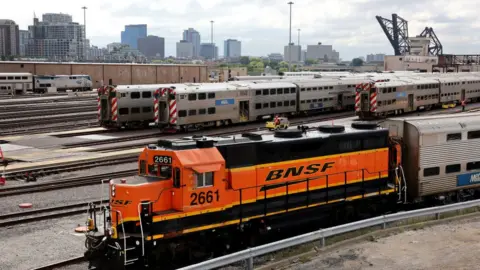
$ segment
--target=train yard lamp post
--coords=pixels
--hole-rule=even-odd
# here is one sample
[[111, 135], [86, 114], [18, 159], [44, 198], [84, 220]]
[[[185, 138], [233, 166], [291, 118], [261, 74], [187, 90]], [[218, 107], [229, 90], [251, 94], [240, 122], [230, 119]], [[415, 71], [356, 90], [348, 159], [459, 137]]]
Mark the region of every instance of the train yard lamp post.
[[289, 73], [291, 70], [291, 33], [292, 15], [292, 6], [294, 3], [290, 1], [286, 4], [290, 5], [290, 15], [289, 32], [289, 36], [288, 51], [287, 49], [288, 55], [288, 67]]
[[212, 61], [214, 61], [215, 57], [215, 47], [213, 41], [213, 27], [214, 21], [212, 20], [210, 21], [211, 25], [211, 37], [212, 53]]
[[[84, 17], [84, 40], [85, 54], [87, 53], [88, 47], [87, 49], [86, 34], [86, 12], [87, 8], [88, 7], [84, 6], [81, 8], [83, 9]], [[86, 55], [84, 55], [84, 59], [86, 59]]]

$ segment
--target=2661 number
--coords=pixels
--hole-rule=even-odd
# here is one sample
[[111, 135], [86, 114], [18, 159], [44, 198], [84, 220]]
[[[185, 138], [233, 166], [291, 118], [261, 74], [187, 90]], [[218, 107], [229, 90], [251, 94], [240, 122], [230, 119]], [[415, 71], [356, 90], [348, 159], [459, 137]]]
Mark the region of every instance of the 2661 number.
[[212, 203], [214, 199], [218, 202], [219, 200], [219, 192], [217, 189], [215, 192], [211, 191], [206, 192], [192, 193], [190, 197], [192, 199], [190, 205], [202, 205], [206, 203]]
[[169, 156], [154, 156], [154, 163], [169, 164], [173, 163], [172, 162], [172, 158]]

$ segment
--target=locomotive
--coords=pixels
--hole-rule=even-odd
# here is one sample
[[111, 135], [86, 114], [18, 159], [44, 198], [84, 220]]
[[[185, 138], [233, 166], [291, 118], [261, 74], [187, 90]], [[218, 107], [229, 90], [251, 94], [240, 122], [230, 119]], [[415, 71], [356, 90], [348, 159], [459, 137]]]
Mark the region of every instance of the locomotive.
[[[291, 129], [217, 137], [193, 136], [176, 139], [159, 140], [157, 144], [146, 146], [138, 161], [138, 176], [129, 182], [112, 180], [109, 184], [110, 202], [99, 214], [94, 206], [90, 205], [85, 255], [95, 269], [115, 269], [147, 267], [165, 263], [183, 253], [192, 254], [196, 247], [219, 252], [255, 235], [318, 221], [326, 226], [328, 221], [352, 213], [346, 210], [377, 212], [395, 211], [405, 206], [441, 204], [477, 198], [480, 194], [480, 162], [478, 155], [480, 148], [480, 133], [479, 114], [389, 119], [381, 123], [354, 122], [349, 126], [321, 126], [314, 128], [302, 127]], [[104, 220], [103, 228], [97, 224], [96, 220]]]

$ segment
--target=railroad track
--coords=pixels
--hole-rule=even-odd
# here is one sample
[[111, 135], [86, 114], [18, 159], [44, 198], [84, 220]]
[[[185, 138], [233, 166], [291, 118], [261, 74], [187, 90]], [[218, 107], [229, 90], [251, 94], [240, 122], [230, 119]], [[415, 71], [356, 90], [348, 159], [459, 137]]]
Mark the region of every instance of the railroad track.
[[[0, 228], [23, 224], [56, 218], [69, 216], [76, 215], [84, 213], [86, 214], [90, 203], [94, 203], [96, 205], [102, 203], [102, 201], [94, 201], [90, 202], [85, 202], [52, 207], [23, 211], [5, 214], [0, 216]], [[107, 203], [109, 201], [105, 199], [103, 202]], [[100, 205], [96, 207], [99, 209]]]
[[102, 179], [107, 179], [125, 177], [136, 175], [138, 169], [131, 169], [133, 170], [128, 170], [111, 173], [71, 178], [63, 179], [61, 180], [44, 182], [27, 185], [8, 187], [0, 188], [0, 198], [10, 196], [16, 195], [29, 194], [37, 192], [42, 192], [54, 190], [70, 188], [91, 185], [98, 184], [102, 183]]
[[0, 133], [1, 136], [20, 135], [27, 133], [31, 135], [32, 134], [36, 134], [46, 132], [65, 131], [66, 129], [68, 130], [88, 128], [99, 127], [98, 120], [94, 119], [89, 120], [79, 121], [69, 123], [59, 123], [47, 125], [37, 126], [24, 126], [11, 130], [6, 130], [8, 131], [3, 130]]
[[86, 262], [86, 258], [82, 255], [83, 256], [78, 256], [65, 260], [53, 263], [43, 266], [31, 269], [34, 270], [47, 270], [54, 269], [80, 263], [82, 262]]
[[52, 109], [48, 108], [35, 108], [30, 110], [26, 110], [23, 107], [21, 111], [11, 110], [7, 112], [0, 112], [0, 120], [14, 118], [19, 116], [26, 117], [34, 117], [40, 115], [44, 116], [49, 115], [60, 115], [66, 112], [71, 113], [90, 112], [95, 111], [97, 107], [95, 104], [79, 106], [73, 104], [69, 106], [62, 108], [57, 107]]
[[[17, 98], [1, 99], [0, 101], [0, 105], [18, 105], [23, 104], [27, 105], [30, 104], [53, 103], [67, 102], [82, 101], [88, 101], [88, 100], [92, 101], [97, 99], [97, 95], [75, 96], [61, 95], [65, 97], [60, 98], [56, 98], [60, 95], [55, 95], [57, 96], [39, 96], [28, 98]], [[38, 99], [33, 99], [33, 98], [37, 98]]]
[[66, 172], [75, 171], [97, 167], [101, 166], [116, 165], [120, 164], [138, 162], [138, 155], [133, 156], [117, 157], [111, 157], [110, 159], [102, 160], [88, 160], [71, 164], [53, 164], [42, 168], [34, 169], [22, 169], [15, 171], [6, 173], [7, 179], [12, 180], [23, 180], [26, 178], [25, 173], [31, 173], [35, 174], [37, 178], [49, 175], [61, 173]]
[[23, 126], [31, 126], [47, 124], [54, 123], [70, 121], [75, 121], [95, 119], [98, 112], [92, 111], [90, 112], [85, 112], [81, 113], [69, 114], [42, 116], [31, 117], [10, 119], [6, 120], [0, 120], [0, 129], [10, 129]]
[[[65, 149], [110, 144], [114, 144], [122, 142], [133, 141], [152, 138], [168, 138], [182, 136], [187, 136], [203, 134], [206, 135], [226, 135], [249, 131], [266, 130], [264, 121], [263, 123], [249, 123], [247, 129], [245, 126], [239, 125], [217, 129], [210, 129], [193, 131], [188, 133], [180, 134], [168, 135], [158, 132], [147, 134], [103, 140], [66, 144], [62, 147]], [[335, 113], [335, 114], [305, 117], [290, 121], [291, 125], [297, 125], [321, 121], [332, 119], [336, 119], [354, 116], [352, 112]], [[145, 142], [126, 146], [116, 146], [116, 149], [121, 149], [145, 146]], [[156, 143], [155, 139], [150, 143]]]

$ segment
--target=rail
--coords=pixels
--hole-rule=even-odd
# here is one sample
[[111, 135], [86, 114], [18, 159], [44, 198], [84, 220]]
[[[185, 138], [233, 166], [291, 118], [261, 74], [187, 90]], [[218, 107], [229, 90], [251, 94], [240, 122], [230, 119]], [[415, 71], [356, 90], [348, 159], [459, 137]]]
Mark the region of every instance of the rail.
[[281, 250], [287, 248], [307, 243], [319, 240], [321, 241], [321, 246], [325, 247], [325, 238], [369, 227], [381, 225], [384, 230], [388, 223], [422, 216], [435, 215], [438, 220], [441, 213], [449, 212], [473, 207], [480, 206], [480, 200], [471, 201], [442, 206], [422, 209], [386, 215], [346, 224], [324, 229], [267, 244], [260, 246], [251, 248], [203, 262], [178, 269], [179, 270], [196, 270], [211, 269], [229, 265], [230, 264], [241, 261], [246, 261], [247, 269], [253, 269], [253, 258], [259, 256]]

